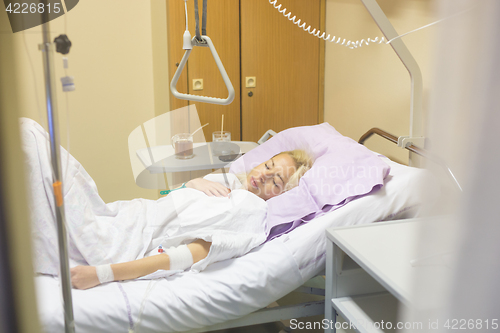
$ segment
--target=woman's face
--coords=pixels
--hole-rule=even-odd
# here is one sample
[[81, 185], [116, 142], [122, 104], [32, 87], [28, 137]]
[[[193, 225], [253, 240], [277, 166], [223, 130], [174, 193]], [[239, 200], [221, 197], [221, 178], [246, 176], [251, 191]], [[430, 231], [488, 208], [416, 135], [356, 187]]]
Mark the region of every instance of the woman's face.
[[285, 186], [290, 178], [296, 170], [295, 163], [292, 157], [285, 153], [283, 153], [273, 157], [267, 161], [259, 165], [251, 170], [247, 177], [246, 189], [263, 199], [267, 200], [280, 194], [284, 191]]

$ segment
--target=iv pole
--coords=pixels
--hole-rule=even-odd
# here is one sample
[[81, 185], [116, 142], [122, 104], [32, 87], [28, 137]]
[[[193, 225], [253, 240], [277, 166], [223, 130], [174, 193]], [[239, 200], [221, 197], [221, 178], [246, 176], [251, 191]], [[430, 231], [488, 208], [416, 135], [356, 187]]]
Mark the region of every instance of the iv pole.
[[[60, 156], [60, 150], [57, 115], [57, 103], [55, 91], [54, 68], [53, 58], [54, 44], [50, 42], [49, 19], [47, 11], [44, 10], [42, 23], [43, 43], [38, 46], [42, 53], [44, 69], [44, 78], [46, 97], [47, 114], [50, 140], [51, 161], [53, 170], [53, 178], [54, 198], [57, 222], [59, 253], [62, 291], [64, 306], [65, 333], [75, 333], [72, 301], [69, 262], [67, 251], [67, 238], [65, 214], [64, 210], [63, 195], [62, 172]], [[44, 6], [47, 7], [47, 0], [43, 0]]]

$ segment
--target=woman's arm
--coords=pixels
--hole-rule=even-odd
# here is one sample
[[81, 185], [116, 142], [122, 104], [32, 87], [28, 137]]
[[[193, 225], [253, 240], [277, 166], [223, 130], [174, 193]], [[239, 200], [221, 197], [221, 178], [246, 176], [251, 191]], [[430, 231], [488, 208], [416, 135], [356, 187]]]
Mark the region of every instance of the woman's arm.
[[208, 196], [227, 197], [231, 190], [223, 185], [222, 184], [205, 179], [201, 178], [197, 178], [191, 180], [186, 183], [186, 187], [196, 189], [201, 191], [208, 195]]
[[[128, 262], [116, 264], [112, 264], [111, 268], [113, 272], [115, 281], [133, 279], [153, 273], [158, 270], [170, 270], [170, 259], [168, 255], [164, 254], [160, 254]], [[97, 277], [96, 268], [93, 266], [78, 266], [71, 269], [71, 280], [74, 287], [78, 289], [87, 289], [100, 284], [100, 283]], [[212, 243], [199, 239], [187, 245], [193, 257], [193, 264], [205, 258], [208, 254]]]

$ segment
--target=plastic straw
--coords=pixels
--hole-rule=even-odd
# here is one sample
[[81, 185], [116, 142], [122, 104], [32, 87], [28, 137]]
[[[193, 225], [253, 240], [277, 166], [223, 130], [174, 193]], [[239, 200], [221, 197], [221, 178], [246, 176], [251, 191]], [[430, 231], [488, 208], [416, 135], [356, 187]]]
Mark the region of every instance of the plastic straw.
[[202, 126], [196, 130], [191, 134], [191, 136], [195, 136], [193, 135], [204, 127], [208, 125], [210, 123], [206, 123], [206, 124]]
[[222, 118], [221, 133], [221, 139], [223, 136], [223, 126], [224, 120], [224, 116], [222, 113]]

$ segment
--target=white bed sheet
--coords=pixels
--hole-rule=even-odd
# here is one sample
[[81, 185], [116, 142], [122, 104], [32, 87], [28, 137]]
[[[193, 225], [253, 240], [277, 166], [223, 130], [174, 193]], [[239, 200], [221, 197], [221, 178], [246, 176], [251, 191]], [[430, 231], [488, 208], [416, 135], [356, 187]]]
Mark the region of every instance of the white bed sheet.
[[[137, 332], [177, 332], [210, 325], [239, 317], [268, 305], [273, 300], [280, 298], [301, 284], [302, 279], [294, 259], [281, 240], [277, 239], [253, 250], [248, 254], [235, 260], [228, 260], [212, 264], [199, 274], [188, 272], [162, 279], [147, 281], [131, 281], [110, 283], [87, 290], [72, 290], [76, 332], [126, 332], [135, 325]], [[43, 326], [46, 332], [64, 332], [64, 326], [59, 282], [57, 278], [46, 276], [40, 276], [35, 278], [38, 295], [38, 304]], [[139, 325], [139, 311], [144, 302], [144, 308]], [[148, 287], [152, 289], [146, 298]]]
[[[391, 167], [391, 172], [382, 189], [371, 195], [360, 198], [303, 226], [287, 234], [262, 245], [242, 257], [213, 264], [200, 273], [185, 272], [179, 275], [150, 281], [131, 281], [110, 283], [87, 290], [73, 290], [73, 306], [77, 333], [94, 332], [126, 332], [133, 328], [138, 332], [176, 332], [203, 327], [241, 317], [266, 306], [290, 292], [324, 270], [326, 245], [325, 229], [329, 227], [368, 223], [381, 220], [395, 219], [407, 214], [415, 215], [425, 203], [432, 202], [437, 194], [436, 188], [430, 187], [435, 183], [429, 173], [423, 170], [403, 166], [387, 160]], [[40, 315], [45, 332], [64, 332], [64, 325], [60, 286], [57, 278], [46, 276], [37, 276], [36, 282]]]

